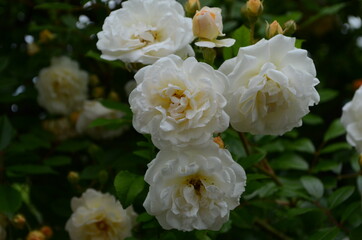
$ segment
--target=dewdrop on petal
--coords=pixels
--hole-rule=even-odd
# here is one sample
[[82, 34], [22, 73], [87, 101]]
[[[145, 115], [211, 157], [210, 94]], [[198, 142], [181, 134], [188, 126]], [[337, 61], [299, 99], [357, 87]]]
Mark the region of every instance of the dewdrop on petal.
[[222, 17], [220, 8], [211, 8], [204, 6], [200, 11], [196, 11], [196, 13], [193, 19], [193, 32], [194, 36], [198, 37], [200, 39], [194, 44], [200, 47], [214, 48], [215, 47], [230, 47], [235, 43], [235, 39], [227, 39], [217, 40], [216, 38], [220, 36], [226, 36], [222, 33], [223, 29]]

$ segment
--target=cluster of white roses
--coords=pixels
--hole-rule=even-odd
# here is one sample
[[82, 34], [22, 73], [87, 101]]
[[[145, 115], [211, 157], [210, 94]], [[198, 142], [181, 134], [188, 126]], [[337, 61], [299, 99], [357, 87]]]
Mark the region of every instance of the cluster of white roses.
[[278, 35], [269, 40], [262, 40], [252, 46], [241, 48], [237, 56], [224, 62], [218, 70], [196, 60], [190, 43], [198, 36], [197, 46], [209, 48], [234, 45], [235, 39], [216, 40], [218, 36], [223, 36], [221, 9], [205, 7], [196, 12], [193, 21], [185, 17], [182, 6], [174, 0], [129, 0], [122, 4], [122, 8], [111, 13], [104, 22], [103, 29], [98, 35], [97, 48], [102, 51], [101, 57], [110, 60], [118, 59], [127, 62], [138, 62], [151, 65], [143, 67], [134, 75], [138, 86], [130, 93], [129, 100], [133, 114], [133, 126], [139, 133], [150, 134], [153, 142], [160, 150], [155, 159], [149, 165], [144, 179], [150, 186], [144, 205], [148, 213], [155, 216], [163, 228], [189, 231], [195, 229], [205, 229], [218, 230], [228, 219], [230, 210], [238, 206], [240, 195], [245, 191], [246, 175], [242, 167], [233, 160], [228, 150], [220, 147], [213, 141], [213, 134], [219, 133], [227, 129], [230, 123], [237, 131], [259, 134], [281, 135], [302, 124], [301, 118], [309, 112], [309, 106], [319, 103], [319, 95], [314, 87], [319, 83], [313, 62], [307, 55], [307, 51], [295, 48], [295, 39]]
[[95, 100], [87, 100], [88, 96], [88, 87], [89, 77], [87, 72], [80, 69], [78, 63], [65, 56], [61, 57], [56, 57], [51, 60], [51, 66], [45, 68], [40, 71], [38, 79], [35, 84], [38, 91], [38, 101], [39, 105], [45, 108], [49, 113], [61, 115], [65, 117], [54, 120], [49, 120], [44, 122], [45, 128], [51, 131], [60, 139], [64, 139], [75, 136], [78, 134], [85, 134], [97, 139], [98, 138], [105, 139], [119, 136], [125, 129], [121, 128], [115, 130], [98, 127], [89, 128], [89, 125], [95, 120], [101, 118], [111, 119], [120, 118], [124, 116], [123, 112], [105, 108], [102, 104]]

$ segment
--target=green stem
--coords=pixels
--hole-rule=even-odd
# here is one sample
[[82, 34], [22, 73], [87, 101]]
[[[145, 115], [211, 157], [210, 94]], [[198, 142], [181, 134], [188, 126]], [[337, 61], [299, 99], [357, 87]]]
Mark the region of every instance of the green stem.
[[254, 36], [255, 34], [255, 22], [251, 22], [250, 25], [250, 44], [254, 44], [255, 40]]

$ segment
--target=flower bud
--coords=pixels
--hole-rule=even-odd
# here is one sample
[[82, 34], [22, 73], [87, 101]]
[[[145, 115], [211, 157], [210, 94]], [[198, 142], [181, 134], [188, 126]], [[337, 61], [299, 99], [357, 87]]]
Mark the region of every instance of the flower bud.
[[41, 31], [39, 35], [39, 42], [41, 43], [45, 43], [54, 39], [55, 37], [55, 35], [51, 32], [49, 30], [45, 29], [46, 30]]
[[295, 32], [297, 28], [296, 24], [294, 20], [290, 20], [288, 21], [284, 24], [284, 28], [283, 35], [290, 36]]
[[217, 38], [219, 36], [224, 36], [224, 34], [222, 34], [223, 26], [221, 13], [221, 9], [219, 8], [214, 8], [204, 7], [199, 11], [197, 11], [193, 19], [193, 32], [195, 36], [200, 38], [202, 39], [213, 40]]
[[276, 20], [274, 21], [270, 24], [271, 25], [267, 24], [266, 31], [266, 36], [267, 38], [271, 38], [275, 36], [275, 35], [282, 34], [283, 34], [283, 30], [278, 22]]
[[29, 232], [26, 238], [26, 240], [45, 240], [46, 238], [44, 234], [40, 231], [34, 230], [36, 231], [33, 231]]
[[263, 11], [263, 5], [261, 1], [259, 0], [248, 0], [246, 4], [246, 8], [247, 14], [249, 18], [255, 18], [261, 15]]
[[14, 216], [12, 220], [12, 222], [15, 228], [19, 229], [23, 229], [26, 223], [26, 219], [24, 215], [20, 214], [18, 214]]
[[104, 87], [96, 87], [94, 88], [93, 88], [92, 92], [92, 96], [95, 98], [102, 98], [105, 92], [105, 91]]
[[218, 144], [220, 148], [224, 149], [225, 147], [225, 145], [221, 137], [219, 136], [216, 137], [215, 138], [214, 136], [213, 141]]
[[118, 94], [116, 93], [118, 92], [112, 91], [108, 94], [108, 99], [115, 101], [119, 101], [120, 99]]
[[200, 10], [200, 1], [198, 0], [188, 0], [185, 5], [185, 10], [188, 16], [192, 16], [194, 15], [196, 11]]
[[79, 176], [78, 172], [72, 171], [71, 170], [68, 174], [67, 178], [70, 183], [73, 184], [74, 184], [78, 183], [79, 179]]
[[43, 226], [40, 230], [45, 236], [47, 239], [51, 238], [53, 235], [53, 231], [51, 227], [47, 226]]
[[40, 51], [40, 50], [39, 46], [35, 43], [30, 43], [28, 44], [27, 45], [27, 54], [30, 56], [34, 55]]

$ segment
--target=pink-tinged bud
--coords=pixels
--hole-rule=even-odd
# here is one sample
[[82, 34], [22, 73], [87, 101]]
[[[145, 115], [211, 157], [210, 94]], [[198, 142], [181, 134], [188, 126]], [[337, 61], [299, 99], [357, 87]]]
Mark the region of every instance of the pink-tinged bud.
[[275, 36], [275, 35], [282, 34], [283, 34], [283, 30], [280, 25], [277, 21], [273, 21], [270, 25], [268, 24], [267, 23], [266, 32], [266, 36], [267, 38], [271, 38]]
[[36, 231], [33, 231], [29, 232], [26, 238], [26, 240], [45, 240], [46, 238], [46, 236], [40, 231], [34, 230]]
[[201, 38], [199, 39], [213, 40], [217, 38], [219, 36], [224, 36], [224, 34], [222, 34], [223, 26], [221, 13], [221, 9], [219, 8], [214, 8], [204, 7], [199, 11], [197, 11], [193, 19], [193, 32], [195, 36]]
[[259, 0], [248, 0], [246, 4], [247, 13], [249, 17], [249, 18], [253, 18], [257, 17], [261, 15], [263, 11], [263, 5], [261, 1]]

